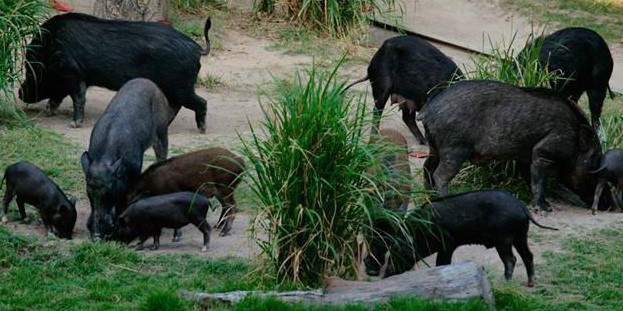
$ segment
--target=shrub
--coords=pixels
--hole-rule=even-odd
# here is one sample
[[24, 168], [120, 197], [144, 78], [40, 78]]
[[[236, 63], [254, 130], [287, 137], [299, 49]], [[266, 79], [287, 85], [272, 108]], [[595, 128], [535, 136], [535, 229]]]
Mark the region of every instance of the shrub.
[[14, 104], [15, 100], [14, 90], [16, 84], [22, 76], [24, 68], [22, 67], [28, 38], [39, 31], [39, 26], [42, 20], [46, 18], [49, 12], [49, 8], [46, 1], [18, 0], [5, 0], [0, 2], [0, 117], [4, 117], [9, 116], [13, 118], [23, 119], [23, 116]]
[[[358, 246], [356, 235], [369, 226], [373, 207], [380, 205], [380, 196], [376, 186], [385, 182], [376, 178], [381, 174], [368, 173], [368, 169], [374, 164], [380, 149], [376, 144], [366, 144], [363, 138], [364, 130], [369, 124], [365, 103], [361, 98], [349, 99], [341, 92], [346, 82], [335, 78], [339, 63], [332, 71], [319, 71], [313, 67], [304, 73], [299, 72], [292, 83], [278, 82], [277, 92], [267, 106], [261, 132], [251, 125], [252, 138], [243, 142], [243, 152], [249, 159], [249, 167], [255, 169], [255, 174], [249, 174], [250, 187], [257, 197], [258, 215], [252, 226], [255, 238], [279, 282], [289, 282], [309, 286], [317, 286], [325, 274], [351, 276], [356, 273], [358, 266]], [[264, 231], [268, 238], [262, 238]]]
[[[288, 0], [282, 2], [284, 7], [283, 9], [284, 13], [288, 18], [297, 23], [326, 32], [333, 36], [340, 37], [345, 37], [354, 31], [363, 29], [368, 19], [376, 12], [386, 13], [393, 12], [395, 5], [395, 0]], [[255, 0], [255, 10], [260, 13], [271, 14], [275, 13], [277, 4], [277, 0]]]

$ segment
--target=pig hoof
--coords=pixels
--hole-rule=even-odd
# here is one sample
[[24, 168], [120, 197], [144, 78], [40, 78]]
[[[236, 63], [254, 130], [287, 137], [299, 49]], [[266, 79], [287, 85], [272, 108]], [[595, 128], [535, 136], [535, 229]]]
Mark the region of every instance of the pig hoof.
[[204, 134], [206, 133], [206, 129], [205, 127], [201, 127], [198, 129], [200, 134]]
[[70, 124], [71, 127], [74, 128], [80, 128], [82, 124], [82, 122], [72, 121]]
[[220, 232], [219, 236], [223, 237], [229, 235], [229, 230], [224, 230]]
[[144, 246], [142, 245], [137, 245], [135, 249], [138, 251], [144, 250]]
[[208, 248], [207, 246], [203, 246], [201, 249], [201, 252], [207, 252]]
[[182, 238], [178, 236], [174, 236], [176, 237], [173, 237], [172, 242], [179, 242], [181, 239]]
[[543, 217], [547, 217], [548, 216], [550, 211], [546, 210], [540, 210], [539, 213], [539, 215]]
[[56, 111], [55, 110], [51, 110], [49, 108], [46, 112], [46, 115], [49, 117], [54, 116], [56, 115]]

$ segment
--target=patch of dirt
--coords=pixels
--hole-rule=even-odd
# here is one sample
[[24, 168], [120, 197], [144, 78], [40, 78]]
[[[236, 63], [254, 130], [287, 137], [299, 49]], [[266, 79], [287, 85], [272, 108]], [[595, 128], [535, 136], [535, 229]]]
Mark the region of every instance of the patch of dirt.
[[[226, 85], [213, 91], [198, 88], [198, 94], [208, 100], [207, 134], [198, 134], [195, 124], [193, 111], [182, 108], [169, 129], [170, 153], [172, 155], [209, 146], [221, 146], [235, 150], [235, 146], [239, 145], [237, 132], [244, 136], [249, 133], [248, 122], [255, 125], [263, 118], [258, 97], [258, 88], [265, 86], [275, 77], [287, 77], [292, 75], [297, 66], [312, 64], [311, 56], [291, 56], [269, 49], [273, 41], [248, 35], [238, 30], [228, 29], [221, 38], [222, 48], [201, 59], [201, 76], [208, 74], [220, 77]], [[561, 209], [546, 218], [536, 217], [542, 224], [557, 227], [560, 231], [543, 230], [532, 225], [530, 245], [536, 259], [537, 266], [543, 263], [541, 255], [544, 251], [560, 249], [560, 241], [568, 236], [579, 235], [590, 230], [615, 226], [623, 224], [623, 213], [601, 213], [592, 217], [585, 208], [560, 205]], [[258, 252], [257, 246], [249, 240], [247, 229], [252, 217], [249, 212], [242, 212], [237, 216], [230, 236], [220, 237], [214, 229], [209, 251], [201, 254], [202, 236], [196, 228], [188, 226], [183, 229], [184, 236], [179, 243], [171, 243], [171, 230], [166, 230], [161, 240], [161, 248], [158, 252], [143, 251], [150, 254], [175, 253], [189, 253], [211, 257], [237, 256], [247, 258], [255, 257]], [[88, 89], [85, 122], [82, 128], [74, 129], [69, 127], [72, 109], [69, 97], [61, 104], [58, 115], [51, 117], [44, 116], [45, 102], [28, 106], [29, 114], [42, 113], [34, 120], [37, 125], [54, 131], [87, 150], [92, 127], [115, 93], [104, 89], [94, 87]], [[472, 260], [485, 265], [492, 274], [501, 278], [503, 271], [503, 265], [494, 249], [487, 250], [481, 246], [466, 246], [458, 249], [454, 257], [454, 261]], [[382, 127], [400, 129], [409, 142], [411, 151], [427, 152], [427, 148], [418, 144], [402, 122], [396, 108], [387, 107]], [[87, 195], [83, 193], [78, 196], [78, 220], [75, 230], [75, 242], [88, 239], [86, 220], [90, 211]], [[8, 227], [19, 233], [39, 235], [43, 233], [42, 225], [32, 224], [10, 223]], [[353, 80], [365, 74], [366, 66], [361, 65], [347, 68]], [[525, 283], [526, 277], [523, 263], [518, 259], [515, 275], [516, 279]], [[369, 83], [365, 82], [354, 88], [368, 93], [371, 110], [372, 104]], [[420, 168], [424, 160], [411, 157], [413, 172]], [[214, 225], [220, 212], [220, 208], [208, 214], [210, 223]], [[434, 258], [429, 258], [428, 263], [434, 263]], [[81, 154], [76, 154], [76, 162]], [[147, 152], [153, 156], [153, 150]]]

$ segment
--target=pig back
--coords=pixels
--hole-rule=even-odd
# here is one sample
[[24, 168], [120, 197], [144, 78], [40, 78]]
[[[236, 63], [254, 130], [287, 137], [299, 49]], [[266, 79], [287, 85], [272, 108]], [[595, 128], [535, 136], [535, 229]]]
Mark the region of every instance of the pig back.
[[472, 149], [473, 154], [488, 158], [497, 158], [529, 156], [534, 146], [547, 136], [548, 142], [558, 150], [552, 157], [572, 157], [577, 150], [580, 126], [589, 124], [583, 113], [572, 103], [546, 89], [537, 89], [521, 88], [494, 81], [466, 81], [457, 83], [431, 99], [425, 106], [418, 118], [423, 122], [427, 137], [433, 149], [460, 148]]

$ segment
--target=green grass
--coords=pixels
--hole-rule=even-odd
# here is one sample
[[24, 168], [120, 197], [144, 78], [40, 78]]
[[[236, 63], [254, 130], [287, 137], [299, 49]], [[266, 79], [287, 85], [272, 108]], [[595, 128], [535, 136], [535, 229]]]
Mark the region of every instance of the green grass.
[[185, 13], [198, 14], [202, 14], [214, 8], [217, 9], [222, 9], [226, 8], [226, 4], [224, 0], [170, 0], [170, 4], [173, 9], [177, 11]]
[[204, 88], [208, 90], [214, 90], [221, 89], [227, 86], [221, 76], [214, 75], [209, 73], [207, 74], [199, 77], [197, 81], [197, 85]]
[[16, 99], [14, 95], [15, 86], [22, 77], [26, 68], [22, 66], [24, 59], [28, 37], [39, 32], [39, 25], [46, 18], [49, 13], [49, 8], [46, 1], [18, 0], [13, 0], [9, 1], [0, 1], [0, 125], [3, 123], [16, 121], [21, 122], [25, 121], [25, 116], [14, 104]]
[[79, 161], [82, 149], [76, 145], [67, 142], [67, 139], [48, 130], [42, 129], [32, 126], [25, 126], [12, 128], [0, 127], [0, 167], [3, 173], [6, 166], [22, 160], [28, 161], [38, 166], [60, 186], [64, 191], [73, 193], [84, 192], [84, 180], [82, 170]]
[[621, 0], [553, 0], [549, 1], [531, 0], [505, 0], [501, 2], [507, 7], [514, 9], [526, 16], [536, 18], [540, 23], [548, 25], [548, 28], [555, 29], [574, 26], [586, 27], [594, 30], [601, 34], [608, 42], [614, 42], [623, 39], [623, 3]]

